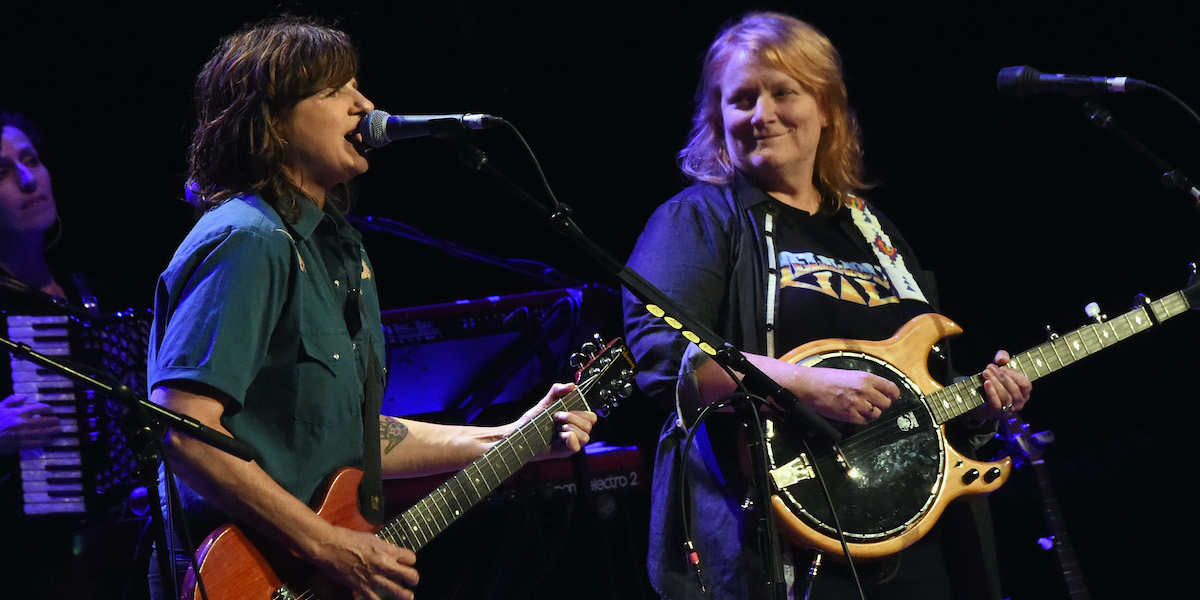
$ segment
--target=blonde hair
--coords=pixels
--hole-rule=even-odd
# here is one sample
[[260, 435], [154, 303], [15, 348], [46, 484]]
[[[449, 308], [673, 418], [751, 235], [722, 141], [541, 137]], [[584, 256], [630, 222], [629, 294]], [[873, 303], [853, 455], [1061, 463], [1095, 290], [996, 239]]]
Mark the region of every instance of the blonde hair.
[[739, 51], [747, 51], [767, 64], [795, 79], [811, 93], [828, 119], [817, 148], [813, 183], [822, 193], [822, 210], [835, 210], [842, 206], [846, 197], [867, 187], [863, 180], [862, 152], [858, 125], [849, 107], [839, 56], [829, 39], [808, 23], [781, 13], [758, 12], [748, 14], [722, 29], [708, 50], [704, 60], [689, 140], [679, 155], [680, 169], [692, 179], [717, 184], [728, 184], [735, 171], [724, 142], [719, 81], [732, 56]]

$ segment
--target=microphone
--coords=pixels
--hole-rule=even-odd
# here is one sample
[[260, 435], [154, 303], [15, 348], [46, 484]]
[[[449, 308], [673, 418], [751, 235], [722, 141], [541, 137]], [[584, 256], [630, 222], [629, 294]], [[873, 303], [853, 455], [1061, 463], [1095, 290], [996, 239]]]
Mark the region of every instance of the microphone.
[[494, 127], [504, 123], [503, 119], [491, 115], [470, 113], [417, 115], [393, 115], [381, 110], [373, 110], [361, 120], [359, 128], [364, 143], [372, 147], [382, 147], [394, 141], [427, 136], [440, 137], [468, 129], [476, 130]]
[[1079, 96], [1101, 95], [1107, 93], [1118, 93], [1141, 90], [1149, 86], [1145, 81], [1126, 77], [1106, 77], [1058, 74], [1044, 74], [1029, 66], [1014, 66], [1001, 69], [997, 77], [997, 89], [1002, 93], [1022, 98], [1045, 92], [1051, 92]]

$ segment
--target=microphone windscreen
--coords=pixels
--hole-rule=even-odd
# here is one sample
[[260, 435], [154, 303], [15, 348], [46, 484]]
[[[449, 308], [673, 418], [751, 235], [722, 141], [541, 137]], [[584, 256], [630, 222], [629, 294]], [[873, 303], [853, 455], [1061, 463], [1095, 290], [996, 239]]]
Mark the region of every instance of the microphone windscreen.
[[1004, 68], [999, 71], [997, 78], [997, 88], [1000, 92], [1022, 98], [1035, 94], [1033, 83], [1037, 81], [1042, 74], [1037, 70], [1029, 66], [1014, 66]]
[[385, 111], [379, 110], [373, 110], [363, 118], [360, 124], [359, 130], [364, 142], [368, 145], [377, 148], [385, 146], [389, 143], [386, 133], [386, 125], [388, 120], [391, 115]]

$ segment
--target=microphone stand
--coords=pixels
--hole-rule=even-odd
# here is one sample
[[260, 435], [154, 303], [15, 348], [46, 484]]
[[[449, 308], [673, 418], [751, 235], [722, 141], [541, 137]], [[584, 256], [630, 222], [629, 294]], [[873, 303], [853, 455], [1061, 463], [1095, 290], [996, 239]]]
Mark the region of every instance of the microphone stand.
[[496, 266], [539, 280], [548, 285], [559, 287], [577, 287], [585, 284], [582, 280], [562, 274], [550, 266], [535, 262], [499, 257], [487, 253], [438, 238], [405, 224], [388, 219], [372, 216], [361, 217], [353, 215], [346, 215], [346, 219], [360, 229], [394, 235], [435, 248], [453, 257]]
[[258, 459], [258, 453], [247, 444], [210, 428], [191, 418], [157, 405], [137, 396], [127, 385], [106, 383], [35, 351], [27, 344], [0, 337], [0, 347], [17, 358], [32, 362], [116, 399], [128, 408], [137, 421], [137, 433], [128, 441], [137, 458], [137, 474], [147, 493], [148, 505], [158, 509], [150, 511], [151, 517], [150, 527], [157, 545], [162, 550], [158, 554], [160, 571], [165, 588], [164, 593], [171, 597], [180, 596], [175, 588], [174, 553], [166, 550], [172, 547], [162, 512], [158, 483], [158, 463], [161, 452], [161, 441], [167, 428], [172, 428], [247, 461]]
[[[572, 209], [561, 202], [550, 208], [543, 205], [503, 173], [491, 165], [484, 153], [460, 135], [437, 136], [459, 145], [461, 159], [471, 168], [488, 176], [536, 211], [544, 213], [552, 226], [586, 252], [604, 268], [611, 273], [636, 297], [644, 303], [649, 313], [664, 321], [720, 364], [743, 375], [742, 383], [752, 394], [773, 399], [777, 406], [796, 418], [788, 420], [803, 437], [836, 446], [842, 434], [797, 399], [793, 393], [771, 379], [749, 361], [741, 351], [696, 320], [638, 273], [617, 261], [587, 237], [571, 219]], [[756, 470], [755, 483], [760, 505], [756, 507], [763, 540], [768, 593], [777, 598], [783, 598], [786, 588], [782, 572], [782, 560], [773, 522], [769, 514], [770, 501], [765, 444], [761, 438], [752, 450]], [[752, 407], [745, 414], [754, 414]]]
[[1108, 110], [1094, 102], [1084, 101], [1083, 107], [1087, 117], [1094, 125], [1109, 132], [1132, 148], [1161, 172], [1161, 183], [1168, 189], [1179, 189], [1191, 196], [1195, 202], [1194, 206], [1200, 211], [1200, 188], [1196, 187], [1186, 174], [1172, 167], [1144, 145], [1129, 134], [1117, 124]]

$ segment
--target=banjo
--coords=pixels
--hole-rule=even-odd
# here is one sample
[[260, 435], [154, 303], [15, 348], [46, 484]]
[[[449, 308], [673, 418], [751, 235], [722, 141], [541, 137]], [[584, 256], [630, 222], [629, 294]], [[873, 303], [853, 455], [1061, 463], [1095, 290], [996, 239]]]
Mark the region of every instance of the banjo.
[[[901, 389], [901, 397], [869, 425], [849, 427], [843, 440], [835, 447], [808, 449], [777, 421], [768, 417], [764, 425], [775, 518], [780, 535], [794, 544], [842, 557], [842, 536], [854, 559], [869, 559], [889, 556], [915, 543], [931, 529], [949, 502], [959, 497], [989, 493], [999, 488], [1011, 474], [1012, 462], [1008, 456], [990, 463], [966, 458], [946, 442], [945, 424], [986, 403], [979, 373], [944, 388], [929, 375], [926, 359], [934, 345], [943, 338], [963, 332], [960, 326], [942, 315], [930, 313], [912, 318], [889, 339], [877, 341], [834, 339], [813, 341], [789, 352], [781, 358], [795, 364], [867, 371], [891, 380]], [[1011, 358], [1008, 365], [1035, 380], [1189, 310], [1197, 302], [1200, 284], [1196, 284], [1155, 301], [1146, 300], [1127, 313], [1080, 328]], [[828, 501], [819, 478], [823, 478], [830, 494]], [[839, 532], [829, 502], [836, 506]]]

